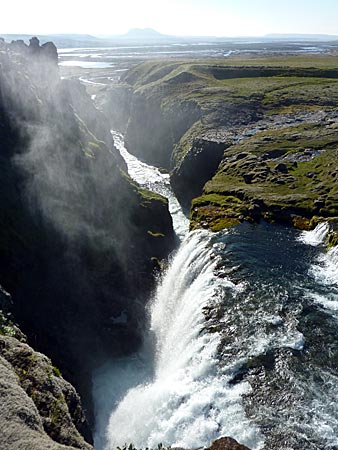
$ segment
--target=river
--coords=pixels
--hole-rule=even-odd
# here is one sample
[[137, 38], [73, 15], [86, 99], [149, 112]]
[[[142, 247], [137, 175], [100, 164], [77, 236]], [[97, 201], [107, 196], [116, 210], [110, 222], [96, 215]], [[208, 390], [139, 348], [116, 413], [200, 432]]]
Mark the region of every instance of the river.
[[338, 248], [326, 251], [323, 244], [330, 227], [326, 224], [319, 225], [315, 231], [303, 233], [283, 226], [262, 223], [257, 225], [246, 224], [218, 233], [201, 230], [188, 233], [188, 223], [170, 187], [169, 176], [141, 162], [126, 151], [121, 134], [113, 133], [115, 144], [127, 163], [130, 176], [142, 186], [166, 196], [180, 244], [170, 259], [167, 270], [163, 273], [148, 306], [149, 318], [142, 350], [134, 356], [109, 362], [94, 373], [93, 392], [96, 414], [95, 450], [106, 450], [132, 443], [138, 448], [155, 447], [159, 444], [190, 448], [206, 446], [219, 436], [230, 436], [254, 450], [333, 450], [338, 448], [338, 326]]

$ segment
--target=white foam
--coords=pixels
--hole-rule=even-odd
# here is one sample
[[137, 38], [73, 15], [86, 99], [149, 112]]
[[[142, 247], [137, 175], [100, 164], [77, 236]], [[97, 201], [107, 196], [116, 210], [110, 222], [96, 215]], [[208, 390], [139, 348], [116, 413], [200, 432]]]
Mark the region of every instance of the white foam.
[[328, 233], [330, 229], [329, 225], [327, 222], [323, 222], [319, 224], [318, 224], [314, 230], [308, 231], [303, 231], [300, 235], [298, 239], [302, 242], [308, 245], [315, 246], [317, 246], [323, 243], [327, 237]]
[[329, 295], [324, 295], [313, 292], [308, 292], [308, 295], [312, 298], [314, 302], [321, 305], [325, 308], [334, 311], [338, 311], [338, 294], [333, 293], [327, 294]]
[[170, 178], [168, 173], [162, 173], [158, 168], [144, 163], [128, 152], [125, 146], [123, 137], [121, 133], [111, 130], [115, 145], [127, 164], [129, 176], [141, 186], [153, 192], [155, 192], [167, 198], [169, 203], [169, 208], [173, 221], [173, 226], [176, 233], [181, 241], [187, 234], [189, 227], [189, 220], [184, 214], [180, 205], [170, 186]]
[[331, 285], [338, 286], [338, 246], [332, 248], [326, 253], [321, 254], [318, 258], [316, 263], [311, 266], [310, 272], [319, 283], [326, 285]]
[[[220, 370], [217, 358], [220, 337], [218, 333], [208, 333], [204, 331], [205, 323], [203, 308], [214, 302], [219, 281], [214, 274], [214, 269], [219, 262], [217, 257], [212, 256], [213, 249], [210, 243], [211, 235], [205, 231], [198, 231], [190, 234], [182, 244], [157, 289], [151, 309], [151, 319], [149, 340], [139, 359], [135, 359], [128, 368], [131, 380], [136, 379], [136, 372], [141, 382], [136, 386], [131, 383], [130, 389], [119, 390], [114, 386], [115, 391], [114, 410], [109, 420], [106, 449], [113, 449], [126, 443], [132, 443], [137, 447], [156, 447], [159, 443], [187, 448], [195, 448], [208, 445], [215, 439], [222, 436], [230, 436], [256, 450], [262, 447], [262, 439], [258, 430], [246, 417], [242, 404], [242, 396], [250, 391], [250, 384], [243, 382], [231, 387], [228, 383], [231, 377], [227, 373], [227, 368]], [[95, 448], [101, 450], [104, 422], [102, 418], [97, 423], [97, 432], [95, 440]], [[97, 394], [101, 381], [104, 385], [109, 376], [109, 370], [95, 375], [94, 385]], [[144, 361], [146, 366], [153, 366], [153, 374], [140, 369], [140, 359]], [[109, 409], [97, 403], [98, 396], [94, 394], [97, 410], [101, 411]], [[116, 372], [113, 373], [111, 384], [116, 381]], [[124, 395], [121, 401], [122, 391]]]

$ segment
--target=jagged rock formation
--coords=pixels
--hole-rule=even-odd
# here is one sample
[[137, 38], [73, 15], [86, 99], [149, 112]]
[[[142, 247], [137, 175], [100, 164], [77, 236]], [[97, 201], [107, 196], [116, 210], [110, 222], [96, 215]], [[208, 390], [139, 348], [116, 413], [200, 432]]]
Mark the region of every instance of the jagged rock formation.
[[[20, 326], [37, 349], [48, 354], [80, 391], [87, 406], [90, 407], [90, 370], [109, 354], [123, 354], [136, 349], [141, 342], [145, 302], [153, 283], [153, 257], [161, 259], [167, 256], [174, 244], [174, 235], [166, 199], [140, 189], [129, 178], [119, 155], [113, 146], [103, 117], [89, 103], [84, 89], [76, 83], [60, 80], [57, 63], [57, 56], [52, 43], [40, 46], [34, 38], [28, 47], [24, 43], [0, 44], [0, 161], [2, 213], [0, 219], [2, 232], [0, 240], [0, 282], [13, 297], [13, 313]], [[123, 312], [127, 317], [127, 323], [116, 320]]]

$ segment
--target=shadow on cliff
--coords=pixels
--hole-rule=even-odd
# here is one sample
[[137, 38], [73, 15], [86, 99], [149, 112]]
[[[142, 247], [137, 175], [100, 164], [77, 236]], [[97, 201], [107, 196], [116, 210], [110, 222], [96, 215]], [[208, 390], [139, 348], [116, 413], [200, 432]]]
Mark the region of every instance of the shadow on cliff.
[[[161, 259], [167, 256], [174, 244], [172, 225], [166, 202], [144, 194], [126, 175], [123, 161], [112, 144], [105, 118], [95, 109], [82, 86], [76, 81], [60, 80], [57, 63], [57, 50], [51, 42], [40, 47], [38, 39], [32, 38], [29, 47], [22, 42], [0, 43], [0, 131], [1, 145], [2, 207], [1, 226], [3, 231], [0, 243], [0, 281], [13, 296], [15, 316], [33, 345], [55, 359], [65, 374], [80, 390], [89, 406], [90, 371], [108, 355], [123, 355], [135, 350], [141, 343], [145, 303], [153, 284], [153, 257]], [[127, 318], [125, 324], [113, 319], [124, 313]]]

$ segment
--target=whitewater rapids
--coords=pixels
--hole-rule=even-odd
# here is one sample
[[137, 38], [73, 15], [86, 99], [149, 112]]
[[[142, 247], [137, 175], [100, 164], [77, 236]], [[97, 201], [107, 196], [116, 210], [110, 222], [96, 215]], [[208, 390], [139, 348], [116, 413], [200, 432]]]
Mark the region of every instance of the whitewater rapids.
[[144, 187], [167, 196], [172, 213], [173, 222], [181, 243], [158, 282], [156, 290], [150, 301], [143, 348], [138, 354], [109, 362], [95, 372], [93, 380], [93, 395], [96, 413], [95, 450], [111, 450], [131, 443], [138, 448], [156, 448], [159, 444], [191, 448], [207, 446], [219, 436], [231, 436], [252, 449], [277, 450], [333, 450], [338, 448], [338, 331], [338, 248], [327, 250], [324, 246], [331, 228], [324, 222], [312, 231], [303, 233], [283, 226], [262, 223], [258, 225], [243, 224], [226, 232], [212, 234], [203, 230], [188, 233], [188, 224], [170, 188], [169, 176], [139, 161], [124, 148], [122, 135], [114, 134], [115, 142], [126, 160], [130, 176]]
[[[139, 448], [149, 447], [154, 448], [160, 443], [187, 448], [195, 448], [208, 445], [214, 439], [221, 436], [231, 436], [255, 449], [259, 448], [260, 434], [245, 416], [241, 401], [242, 395], [250, 391], [249, 383], [242, 383], [229, 387], [231, 369], [227, 368], [227, 375], [218, 368], [217, 353], [220, 338], [218, 333], [208, 333], [204, 331], [205, 323], [204, 308], [217, 301], [217, 290], [220, 280], [215, 277], [214, 271], [218, 261], [214, 256], [209, 233], [204, 231], [197, 231], [192, 233], [185, 239], [159, 284], [150, 308], [150, 328], [144, 349], [134, 362], [126, 361], [128, 367], [129, 375], [134, 379], [143, 372], [144, 382], [122, 393], [118, 391], [110, 393], [118, 402], [110, 417], [106, 436], [107, 444], [102, 448], [113, 449], [125, 442], [132, 443]], [[100, 386], [100, 377], [105, 378], [107, 374], [104, 370], [96, 377], [96, 385]], [[222, 282], [235, 292], [239, 288], [226, 280]], [[151, 350], [155, 348], [155, 358], [151, 359]], [[117, 379], [116, 374], [112, 383]]]
[[159, 444], [191, 448], [209, 445], [212, 440], [222, 436], [231, 436], [254, 449], [260, 449], [261, 435], [245, 416], [241, 399], [244, 394], [250, 392], [250, 385], [244, 382], [231, 387], [228, 382], [233, 376], [233, 367], [220, 369], [217, 358], [220, 336], [217, 332], [211, 333], [205, 331], [206, 322], [204, 308], [217, 303], [220, 283], [232, 290], [234, 296], [240, 288], [226, 279], [218, 279], [214, 273], [219, 260], [211, 240], [212, 234], [206, 231], [188, 232], [188, 221], [171, 189], [168, 174], [161, 173], [157, 168], [144, 164], [125, 149], [122, 135], [112, 131], [115, 144], [127, 163], [129, 175], [142, 186], [167, 197], [175, 231], [181, 241], [180, 247], [169, 263], [167, 271], [162, 275], [149, 306], [149, 322], [143, 350], [136, 355], [109, 363], [97, 370], [94, 376], [93, 395], [98, 413], [96, 422], [95, 449], [100, 450], [110, 450], [129, 442], [139, 448], [155, 448]]

